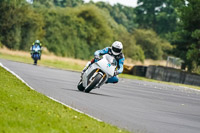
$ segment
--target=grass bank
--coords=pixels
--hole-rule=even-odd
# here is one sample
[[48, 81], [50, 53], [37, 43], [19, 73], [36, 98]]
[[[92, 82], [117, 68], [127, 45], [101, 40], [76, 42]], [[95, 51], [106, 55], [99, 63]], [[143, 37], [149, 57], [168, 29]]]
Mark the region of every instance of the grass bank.
[[[83, 61], [81, 60], [68, 58], [58, 57], [54, 55], [49, 54], [43, 54], [42, 57], [42, 59], [38, 61], [38, 65], [43, 66], [53, 67], [55, 68], [71, 70], [77, 71], [81, 71], [84, 67], [87, 61]], [[0, 49], [0, 58], [4, 59], [13, 60], [11, 61], [25, 62], [23, 63], [33, 64], [33, 60], [28, 52], [18, 51], [13, 51], [5, 49], [4, 50]]]
[[44, 132], [54, 132], [77, 133], [114, 133], [121, 132], [126, 133], [129, 131], [122, 130], [116, 127], [110, 125], [103, 122], [99, 122], [83, 114], [77, 112], [48, 98], [45, 96], [31, 89], [10, 73], [1, 67], [0, 68], [0, 126], [0, 132], [27, 133], [27, 132], [32, 133], [39, 132], [37, 133]]
[[136, 76], [125, 74], [121, 74], [120, 77], [123, 78], [132, 79], [145, 81], [159, 83], [171, 85], [180, 86], [188, 88], [196, 89], [200, 90], [200, 87], [198, 86], [189, 85], [176, 83], [171, 82], [167, 82], [151, 79], [150, 79], [143, 77]]

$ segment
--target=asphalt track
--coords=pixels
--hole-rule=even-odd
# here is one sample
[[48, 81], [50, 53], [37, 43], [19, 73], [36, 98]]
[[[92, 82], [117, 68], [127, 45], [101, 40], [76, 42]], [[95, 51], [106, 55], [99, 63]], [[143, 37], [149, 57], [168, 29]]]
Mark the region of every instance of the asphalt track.
[[157, 83], [136, 80], [122, 79], [121, 78], [119, 84], [107, 84], [98, 89], [93, 90], [92, 92], [88, 94], [78, 91], [76, 87], [81, 73], [76, 72], [61, 70], [21, 63], [9, 61], [0, 58], [0, 63], [1, 63], [21, 77], [26, 82], [37, 91], [60, 101], [66, 104], [93, 116], [106, 122], [121, 128], [125, 128], [131, 131], [142, 133], [200, 133], [200, 92], [192, 89], [181, 87]]

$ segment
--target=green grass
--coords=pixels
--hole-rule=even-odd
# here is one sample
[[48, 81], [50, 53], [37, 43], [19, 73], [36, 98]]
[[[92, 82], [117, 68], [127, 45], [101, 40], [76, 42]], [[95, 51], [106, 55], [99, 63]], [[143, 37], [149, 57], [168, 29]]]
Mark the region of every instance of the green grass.
[[129, 131], [122, 130], [118, 128], [105, 123], [97, 121], [83, 114], [77, 112], [63, 105], [58, 103], [35, 91], [31, 89], [10, 73], [1, 67], [0, 68], [0, 132], [2, 133], [7, 132], [20, 133], [24, 133], [31, 132], [29, 133], [53, 132], [58, 133], [56, 132], [71, 133], [114, 133], [121, 132], [125, 133]]

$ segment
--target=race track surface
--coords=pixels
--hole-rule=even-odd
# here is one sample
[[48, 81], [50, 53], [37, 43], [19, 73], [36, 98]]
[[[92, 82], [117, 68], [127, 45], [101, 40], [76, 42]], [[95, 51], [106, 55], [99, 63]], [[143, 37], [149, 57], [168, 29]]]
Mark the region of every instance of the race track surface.
[[37, 91], [60, 101], [70, 106], [82, 111], [106, 122], [119, 127], [128, 129], [129, 131], [133, 131], [141, 133], [200, 133], [200, 92], [192, 89], [181, 87], [157, 83], [136, 80], [122, 79], [121, 78], [119, 84], [108, 84], [104, 85], [99, 89], [95, 89], [89, 94], [77, 91], [77, 84], [81, 73], [76, 72], [61, 70], [21, 63], [9, 61], [0, 58], [0, 62], [18, 75], [32, 87]]

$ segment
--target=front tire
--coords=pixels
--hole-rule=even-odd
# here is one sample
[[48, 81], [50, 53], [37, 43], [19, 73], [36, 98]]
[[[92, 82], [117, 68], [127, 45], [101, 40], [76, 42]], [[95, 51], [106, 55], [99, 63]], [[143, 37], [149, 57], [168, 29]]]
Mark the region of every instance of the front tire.
[[80, 91], [84, 91], [85, 89], [83, 86], [83, 85], [82, 81], [80, 81], [77, 86], [78, 90]]
[[85, 90], [86, 93], [88, 93], [98, 84], [96, 83], [100, 83], [99, 82], [102, 77], [102, 75], [98, 73], [94, 78], [94, 80], [93, 78], [91, 82], [90, 82]]
[[37, 53], [33, 53], [32, 57], [34, 61], [34, 65], [37, 65], [37, 62], [39, 58], [39, 54]]

